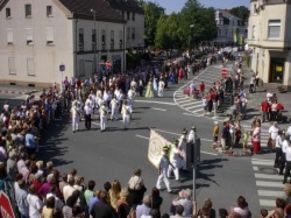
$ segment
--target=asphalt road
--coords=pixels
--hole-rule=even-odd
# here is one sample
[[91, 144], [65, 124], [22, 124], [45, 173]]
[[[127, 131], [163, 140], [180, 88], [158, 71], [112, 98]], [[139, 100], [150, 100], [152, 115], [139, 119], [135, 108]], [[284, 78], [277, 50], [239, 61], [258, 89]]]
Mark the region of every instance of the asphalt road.
[[[57, 121], [53, 128], [49, 130], [46, 141], [42, 143], [41, 156], [46, 160], [53, 160], [60, 170], [65, 172], [72, 168], [78, 169], [78, 174], [86, 177], [86, 180], [93, 179], [97, 182], [97, 187], [101, 189], [104, 182], [119, 179], [124, 187], [125, 186], [134, 169], [138, 168], [142, 169], [145, 182], [148, 190], [155, 186], [157, 175], [157, 170], [151, 165], [147, 159], [149, 128], [154, 128], [159, 129], [160, 133], [171, 141], [184, 127], [189, 128], [195, 123], [197, 127], [199, 136], [206, 139], [211, 137], [211, 121], [200, 118], [183, 115], [182, 111], [177, 106], [167, 105], [160, 105], [153, 103], [136, 103], [134, 117], [131, 123], [130, 129], [125, 132], [122, 128], [122, 123], [118, 121], [110, 122], [108, 130], [102, 134], [99, 130], [98, 121], [93, 122], [93, 129], [90, 131], [83, 130], [74, 134], [72, 133], [70, 124], [67, 118], [63, 120]], [[258, 211], [259, 205], [259, 201], [256, 192], [256, 186], [250, 158], [238, 158], [219, 156], [211, 152], [210, 146], [211, 142], [202, 140], [202, 150], [205, 151], [202, 155], [202, 163], [199, 170], [197, 185], [197, 197], [199, 205], [209, 196], [213, 201], [216, 209], [223, 207], [229, 209], [229, 207], [235, 206], [236, 198], [241, 194], [246, 197], [253, 212]], [[168, 212], [170, 207], [170, 202], [177, 196], [176, 193], [183, 188], [188, 188], [192, 189], [192, 173], [187, 174], [183, 174], [182, 182], [171, 181], [171, 185], [175, 193], [169, 195], [165, 190], [162, 194], [164, 201], [162, 208], [162, 212]], [[83, 122], [80, 129], [84, 129], [84, 124]]]

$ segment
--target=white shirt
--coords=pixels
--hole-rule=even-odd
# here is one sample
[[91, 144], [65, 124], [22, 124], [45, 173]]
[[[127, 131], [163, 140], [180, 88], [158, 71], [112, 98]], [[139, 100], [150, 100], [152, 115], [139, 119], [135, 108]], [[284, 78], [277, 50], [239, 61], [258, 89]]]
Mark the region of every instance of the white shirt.
[[32, 218], [41, 218], [41, 215], [40, 210], [42, 207], [42, 202], [36, 195], [28, 194], [27, 199], [27, 201], [29, 205], [29, 217]]
[[286, 154], [285, 152], [286, 157], [286, 161], [291, 161], [291, 148], [289, 145], [286, 149]]
[[276, 148], [282, 148], [283, 141], [282, 136], [278, 135], [276, 138]]
[[286, 133], [289, 137], [291, 140], [291, 126], [289, 127], [288, 128], [288, 129]]
[[269, 131], [268, 131], [272, 140], [276, 140], [276, 139], [278, 135], [279, 128], [276, 127], [272, 125], [269, 129]]
[[289, 142], [285, 139], [282, 144], [282, 152], [285, 153], [286, 153], [287, 148], [289, 147]]
[[72, 186], [70, 185], [65, 185], [63, 188], [63, 194], [65, 202], [67, 201], [67, 200], [72, 194], [76, 189]]
[[86, 104], [84, 108], [85, 114], [87, 115], [91, 115], [93, 111], [92, 107], [93, 106], [89, 105]]
[[191, 130], [188, 135], [187, 140], [188, 143], [195, 143], [194, 131], [192, 130]]

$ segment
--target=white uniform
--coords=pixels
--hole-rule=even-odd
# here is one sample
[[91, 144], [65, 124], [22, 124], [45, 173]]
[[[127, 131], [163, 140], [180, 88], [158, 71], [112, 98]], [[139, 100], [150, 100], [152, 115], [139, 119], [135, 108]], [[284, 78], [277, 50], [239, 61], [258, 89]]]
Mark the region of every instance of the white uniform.
[[71, 110], [72, 122], [72, 131], [74, 132], [79, 130], [80, 116], [80, 114], [78, 106], [78, 101], [74, 101], [72, 104]]
[[125, 129], [127, 129], [129, 125], [130, 119], [130, 107], [127, 105], [123, 105], [122, 108], [121, 112], [124, 126]]
[[99, 110], [100, 116], [100, 130], [102, 131], [106, 130], [107, 120], [107, 109], [104, 104], [102, 105], [101, 106]]
[[113, 98], [110, 103], [111, 105], [111, 120], [118, 119], [118, 100], [117, 102], [116, 98]]
[[163, 97], [164, 93], [164, 90], [165, 84], [163, 80], [160, 80], [158, 84], [158, 97]]
[[161, 159], [159, 165], [159, 169], [160, 173], [158, 177], [157, 184], [156, 182], [156, 187], [157, 189], [161, 189], [162, 182], [164, 182], [164, 183], [166, 187], [168, 192], [171, 192], [170, 184], [168, 179], [167, 174], [170, 163], [168, 156], [165, 154], [164, 154]]
[[181, 155], [179, 149], [174, 148], [176, 149], [174, 149], [174, 154], [172, 160], [172, 162], [171, 162], [173, 166], [170, 165], [167, 172], [167, 176], [170, 177], [170, 176], [173, 170], [174, 173], [175, 179], [176, 180], [178, 181], [180, 178], [179, 173], [179, 169], [183, 167], [185, 165], [183, 165], [185, 161], [183, 160]]
[[132, 114], [133, 112], [133, 104], [135, 96], [135, 91], [131, 89], [129, 90], [127, 95], [128, 99], [129, 112]]
[[185, 135], [181, 135], [179, 139], [178, 149], [179, 148], [181, 152], [181, 154], [184, 160], [186, 159], [186, 146], [187, 146], [186, 144], [187, 140], [186, 142], [186, 137]]

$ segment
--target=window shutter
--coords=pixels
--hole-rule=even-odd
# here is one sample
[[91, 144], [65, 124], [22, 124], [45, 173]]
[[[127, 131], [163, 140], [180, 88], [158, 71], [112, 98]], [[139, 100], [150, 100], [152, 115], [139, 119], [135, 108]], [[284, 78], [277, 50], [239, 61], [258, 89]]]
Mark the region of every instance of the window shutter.
[[13, 44], [13, 33], [12, 29], [7, 29], [7, 43], [9, 44]]
[[26, 28], [26, 40], [29, 41], [33, 41], [33, 33], [31, 28]]
[[53, 27], [47, 27], [46, 30], [46, 36], [47, 42], [53, 42], [54, 40], [54, 36]]

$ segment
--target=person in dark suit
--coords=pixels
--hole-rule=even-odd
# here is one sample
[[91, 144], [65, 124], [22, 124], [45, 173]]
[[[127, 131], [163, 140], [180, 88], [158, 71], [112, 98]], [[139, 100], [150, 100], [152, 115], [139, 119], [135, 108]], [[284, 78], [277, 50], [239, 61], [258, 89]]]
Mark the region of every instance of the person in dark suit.
[[107, 203], [107, 196], [106, 192], [102, 190], [102, 191], [99, 192], [98, 199], [99, 199], [94, 205], [90, 213], [91, 214], [93, 218], [111, 218], [116, 217], [116, 213], [115, 215], [113, 208]]

